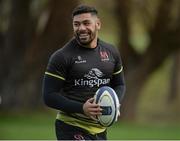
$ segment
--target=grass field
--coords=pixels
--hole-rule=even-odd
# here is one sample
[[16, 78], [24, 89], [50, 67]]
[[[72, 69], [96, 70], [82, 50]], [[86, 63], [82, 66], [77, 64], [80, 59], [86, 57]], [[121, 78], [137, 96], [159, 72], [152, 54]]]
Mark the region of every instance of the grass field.
[[[29, 114], [13, 115], [0, 116], [0, 139], [25, 139], [29, 140], [34, 139], [47, 139], [52, 140], [57, 138], [55, 138], [54, 129], [54, 122], [55, 114], [50, 113], [49, 116], [47, 112], [47, 114], [43, 114], [35, 113], [31, 114], [27, 113]], [[144, 124], [121, 122], [119, 122], [112, 126], [112, 127], [108, 128], [108, 139], [116, 140], [121, 139], [138, 139], [136, 140], [144, 139], [142, 140], [151, 139], [158, 139], [158, 140], [162, 139], [167, 140], [180, 139], [180, 125], [176, 124], [158, 124], [148, 123]]]
[[[137, 113], [138, 117], [138, 121], [141, 121], [141, 123], [136, 123], [124, 122], [120, 121], [108, 129], [108, 139], [113, 140], [173, 140], [177, 139], [180, 140], [180, 126], [179, 102], [176, 98], [176, 103], [172, 104], [168, 104], [167, 101], [168, 93], [168, 89], [162, 89], [168, 87], [168, 79], [170, 72], [169, 62], [167, 62], [162, 68], [153, 75], [151, 79], [148, 83], [139, 101]], [[54, 122], [56, 114], [55, 112], [51, 113], [55, 110], [51, 110], [43, 113], [33, 112], [29, 112], [23, 113], [25, 112], [10, 114], [4, 113], [0, 113], [0, 139], [10, 139], [8, 140], [15, 139], [19, 139], [17, 140], [23, 139], [30, 140], [34, 139], [51, 140], [55, 139]]]

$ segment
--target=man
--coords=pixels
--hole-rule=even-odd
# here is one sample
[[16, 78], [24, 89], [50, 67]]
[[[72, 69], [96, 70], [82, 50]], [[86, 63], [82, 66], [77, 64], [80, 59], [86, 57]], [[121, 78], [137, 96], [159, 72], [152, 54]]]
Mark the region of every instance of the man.
[[113, 88], [116, 92], [121, 102], [123, 97], [125, 89], [124, 79], [122, 70], [123, 70], [121, 59], [117, 49], [111, 45], [102, 41], [98, 37], [98, 32], [101, 26], [101, 23], [97, 15], [98, 14], [97, 10], [93, 7], [84, 5], [80, 5], [74, 9], [72, 16], [73, 23], [74, 37], [63, 47], [55, 52], [51, 57], [48, 64], [47, 69], [45, 73], [43, 85], [43, 91], [44, 101], [46, 105], [52, 108], [59, 110], [56, 120], [56, 135], [58, 140], [106, 140], [106, 128], [100, 125], [96, 119], [96, 115], [101, 115], [102, 110], [99, 105], [93, 102], [93, 97], [98, 88], [102, 86], [109, 86]]

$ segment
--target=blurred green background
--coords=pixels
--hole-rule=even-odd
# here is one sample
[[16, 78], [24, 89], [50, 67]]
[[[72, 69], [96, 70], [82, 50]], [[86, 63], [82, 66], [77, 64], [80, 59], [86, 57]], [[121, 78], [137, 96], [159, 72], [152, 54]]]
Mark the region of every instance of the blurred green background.
[[97, 7], [102, 24], [102, 27], [99, 34], [100, 38], [112, 44], [118, 48], [121, 54], [124, 67], [127, 89], [121, 108], [121, 116], [118, 122], [108, 129], [108, 139], [134, 139], [141, 140], [155, 139], [159, 140], [162, 139], [167, 140], [180, 139], [180, 57], [180, 0], [174, 0], [97, 0], [74, 0], [72, 1], [66, 0], [0, 0], [0, 139], [55, 139], [54, 123], [57, 111], [49, 108], [43, 105], [41, 88], [44, 72], [50, 55], [56, 50], [64, 45], [72, 36], [72, 24], [71, 13], [74, 7], [80, 4], [89, 4]]

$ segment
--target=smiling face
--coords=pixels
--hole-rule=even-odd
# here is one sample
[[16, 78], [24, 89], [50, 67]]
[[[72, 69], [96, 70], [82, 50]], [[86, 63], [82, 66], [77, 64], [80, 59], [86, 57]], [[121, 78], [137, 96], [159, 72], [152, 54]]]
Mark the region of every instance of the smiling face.
[[92, 48], [96, 47], [97, 43], [98, 29], [99, 31], [101, 24], [100, 26], [100, 21], [97, 17], [97, 16], [90, 13], [82, 13], [84, 14], [80, 14], [73, 17], [73, 28], [75, 37], [78, 42], [82, 45], [86, 47], [88, 47]]

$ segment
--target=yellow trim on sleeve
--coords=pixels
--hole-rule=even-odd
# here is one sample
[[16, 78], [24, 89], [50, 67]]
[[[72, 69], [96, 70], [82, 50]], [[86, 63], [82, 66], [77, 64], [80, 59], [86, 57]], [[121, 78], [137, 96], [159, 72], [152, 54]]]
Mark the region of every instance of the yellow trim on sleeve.
[[123, 69], [123, 66], [121, 66], [120, 70], [112, 74], [115, 75], [121, 73]]
[[62, 80], [64, 80], [66, 79], [58, 75], [52, 73], [46, 72], [44, 73], [50, 76], [52, 76], [58, 78]]

